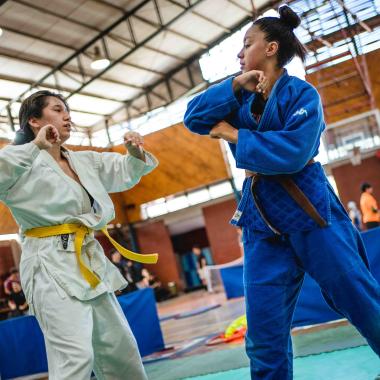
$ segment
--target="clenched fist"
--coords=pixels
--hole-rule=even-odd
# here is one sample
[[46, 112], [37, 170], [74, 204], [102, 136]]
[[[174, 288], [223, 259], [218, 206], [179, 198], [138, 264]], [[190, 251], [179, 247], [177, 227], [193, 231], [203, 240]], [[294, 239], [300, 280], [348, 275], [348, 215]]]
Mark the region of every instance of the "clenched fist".
[[140, 134], [136, 132], [130, 131], [131, 132], [127, 132], [124, 136], [124, 144], [127, 149], [129, 154], [135, 157], [145, 161], [145, 155], [143, 147], [143, 138]]
[[40, 149], [47, 149], [52, 148], [53, 144], [57, 144], [61, 142], [58, 131], [55, 126], [49, 124], [42, 127], [37, 134], [34, 140], [33, 141], [39, 148]]
[[233, 81], [234, 91], [238, 91], [243, 88], [248, 91], [262, 93], [265, 99], [268, 94], [269, 82], [265, 75], [263, 71], [255, 70], [251, 70], [246, 72], [235, 77]]
[[210, 131], [209, 136], [212, 138], [220, 138], [230, 143], [236, 144], [238, 139], [238, 130], [236, 129], [226, 121], [221, 121], [213, 127]]

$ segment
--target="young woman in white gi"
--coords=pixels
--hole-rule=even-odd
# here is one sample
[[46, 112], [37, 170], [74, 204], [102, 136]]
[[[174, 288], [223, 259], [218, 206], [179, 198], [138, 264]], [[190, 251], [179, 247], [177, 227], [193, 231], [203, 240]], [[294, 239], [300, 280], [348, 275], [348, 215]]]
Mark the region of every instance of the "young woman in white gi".
[[[49, 380], [89, 380], [93, 369], [98, 380], [108, 379], [139, 380], [147, 379], [134, 337], [113, 292], [124, 288], [126, 284], [119, 271], [106, 257], [92, 231], [104, 229], [114, 217], [114, 207], [108, 193], [123, 191], [137, 184], [141, 177], [154, 169], [157, 164], [156, 159], [142, 148], [143, 140], [139, 134], [130, 131], [123, 137], [128, 155], [87, 151], [75, 152], [65, 149], [62, 145], [70, 136], [72, 125], [68, 106], [63, 97], [48, 91], [38, 91], [25, 100], [20, 109], [20, 127], [14, 143], [0, 150], [0, 198], [10, 209], [20, 227], [23, 238], [20, 268], [22, 286], [32, 312], [36, 317], [44, 334], [48, 359]], [[153, 262], [157, 259], [151, 255], [144, 255], [146, 262]]]

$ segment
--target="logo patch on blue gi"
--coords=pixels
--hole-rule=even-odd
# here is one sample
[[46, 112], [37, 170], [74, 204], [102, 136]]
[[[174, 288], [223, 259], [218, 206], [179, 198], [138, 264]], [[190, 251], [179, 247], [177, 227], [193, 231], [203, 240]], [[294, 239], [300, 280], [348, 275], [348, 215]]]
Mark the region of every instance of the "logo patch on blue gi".
[[303, 108], [301, 108], [294, 113], [293, 116], [298, 116], [305, 115], [307, 117], [308, 115], [307, 110], [302, 107]]
[[242, 214], [242, 211], [238, 210], [236, 210], [232, 218], [232, 220], [237, 222], [239, 221]]

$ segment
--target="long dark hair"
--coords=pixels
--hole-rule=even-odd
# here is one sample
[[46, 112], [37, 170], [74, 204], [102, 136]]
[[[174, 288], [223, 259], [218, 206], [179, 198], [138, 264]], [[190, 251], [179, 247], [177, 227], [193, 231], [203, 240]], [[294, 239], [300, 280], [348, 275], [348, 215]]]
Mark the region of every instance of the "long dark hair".
[[34, 140], [35, 136], [31, 127], [29, 124], [29, 120], [33, 117], [38, 118], [42, 118], [43, 109], [48, 105], [47, 97], [55, 97], [62, 101], [69, 112], [69, 108], [67, 102], [61, 94], [55, 93], [47, 90], [43, 90], [34, 93], [24, 100], [21, 105], [19, 112], [19, 119], [20, 129], [16, 133], [15, 138], [13, 142], [14, 145], [21, 145], [30, 142]]
[[301, 22], [300, 18], [288, 5], [282, 5], [278, 11], [281, 18], [273, 17], [263, 17], [254, 21], [252, 26], [257, 26], [265, 35], [266, 42], [277, 41], [279, 45], [277, 56], [277, 65], [281, 68], [291, 61], [294, 56], [299, 56], [304, 63], [307, 51], [305, 47], [295, 35], [293, 30], [299, 26]]

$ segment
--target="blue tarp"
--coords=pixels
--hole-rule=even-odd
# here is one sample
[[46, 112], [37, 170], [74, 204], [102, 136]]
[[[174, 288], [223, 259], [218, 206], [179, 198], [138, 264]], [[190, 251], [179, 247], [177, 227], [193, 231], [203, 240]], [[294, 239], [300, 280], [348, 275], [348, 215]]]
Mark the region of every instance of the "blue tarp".
[[[335, 312], [328, 306], [321, 293], [319, 286], [310, 276], [306, 275], [297, 304], [293, 321], [293, 326], [302, 326], [325, 322], [343, 318], [343, 317]], [[371, 271], [374, 277], [380, 282], [380, 228], [376, 228], [362, 233], [362, 237], [365, 245], [370, 263]], [[221, 269], [221, 275], [227, 298], [244, 297], [243, 278], [243, 265]]]
[[[30, 316], [24, 316], [0, 322], [0, 378], [4, 380], [6, 379], [38, 373], [47, 372], [47, 364], [45, 347], [42, 333], [35, 318]], [[136, 338], [140, 352], [142, 356], [150, 354], [164, 348], [164, 343], [157, 312], [155, 299], [152, 289], [143, 289], [117, 298]]]

